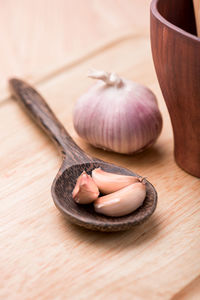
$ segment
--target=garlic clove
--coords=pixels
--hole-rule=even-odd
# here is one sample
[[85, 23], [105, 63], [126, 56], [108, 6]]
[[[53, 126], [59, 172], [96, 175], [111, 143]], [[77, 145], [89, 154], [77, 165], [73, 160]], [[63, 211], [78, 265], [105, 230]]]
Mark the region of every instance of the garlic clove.
[[95, 212], [109, 216], [116, 217], [118, 217], [126, 215], [134, 211], [142, 205], [144, 200], [146, 196], [146, 188], [145, 184], [142, 180], [141, 182], [134, 183], [118, 191], [102, 197], [99, 197], [94, 203]]
[[82, 173], [78, 178], [76, 182], [76, 184], [73, 190], [72, 195], [74, 199], [79, 191], [79, 187], [81, 179], [82, 178], [85, 173], [86, 175], [86, 173], [84, 170]]
[[101, 169], [102, 168], [97, 168], [92, 171], [92, 177], [94, 181], [98, 187], [101, 193], [105, 194], [109, 194], [119, 190], [127, 186], [136, 182], [139, 182], [140, 180], [138, 177], [122, 175], [106, 172]]
[[93, 180], [90, 175], [89, 175], [84, 171], [79, 177], [77, 180], [75, 187], [72, 193], [72, 196], [75, 202], [81, 204], [88, 204], [92, 202], [97, 199], [99, 195], [99, 191], [97, 186]]

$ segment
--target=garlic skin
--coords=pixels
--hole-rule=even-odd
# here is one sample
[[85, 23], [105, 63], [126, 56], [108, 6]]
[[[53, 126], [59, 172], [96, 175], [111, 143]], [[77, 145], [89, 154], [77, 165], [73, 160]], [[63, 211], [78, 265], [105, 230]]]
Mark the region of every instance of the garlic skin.
[[88, 76], [94, 79], [100, 79], [88, 91], [79, 98], [75, 106], [73, 117], [74, 127], [78, 135], [94, 146], [106, 150], [127, 154], [137, 152], [142, 150], [154, 143], [160, 134], [162, 127], [162, 118], [157, 103], [155, 95], [147, 88], [137, 83], [121, 78], [117, 74], [100, 71], [92, 71]]
[[84, 171], [78, 178], [76, 184], [72, 193], [72, 196], [75, 202], [81, 204], [88, 204], [92, 202], [97, 199], [99, 195], [99, 191], [97, 186], [93, 180], [90, 175], [89, 175]]
[[104, 194], [109, 194], [119, 190], [127, 186], [136, 182], [139, 182], [140, 180], [138, 177], [122, 175], [106, 172], [101, 169], [102, 168], [97, 168], [92, 171], [92, 177], [94, 181], [99, 189], [100, 192]]
[[141, 182], [135, 183], [128, 186], [120, 190], [105, 196], [101, 197], [94, 201], [94, 207], [96, 212], [107, 216], [118, 217], [126, 215], [134, 211], [142, 205], [144, 200], [146, 196], [146, 187], [144, 182], [143, 181]]

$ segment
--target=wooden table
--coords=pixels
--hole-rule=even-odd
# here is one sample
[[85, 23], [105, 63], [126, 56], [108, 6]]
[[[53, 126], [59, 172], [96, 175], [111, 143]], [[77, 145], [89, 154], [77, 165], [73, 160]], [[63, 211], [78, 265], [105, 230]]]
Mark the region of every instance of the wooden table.
[[[149, 0], [143, 0], [30, 0], [0, 1], [0, 77], [1, 175], [1, 217], [1, 257], [0, 264], [1, 284], [0, 294], [2, 300], [75, 299], [146, 299], [200, 299], [200, 183], [198, 179], [187, 174], [175, 164], [173, 156], [173, 138], [169, 117], [156, 77], [152, 61], [149, 37]], [[7, 87], [7, 79], [11, 76], [19, 76], [35, 84], [74, 139], [89, 154], [113, 163], [119, 164], [147, 177], [155, 186], [158, 192], [159, 201], [156, 212], [146, 223], [126, 232], [108, 234], [88, 231], [70, 224], [64, 219], [54, 205], [50, 193], [50, 186], [61, 162], [56, 150], [51, 142], [28, 117], [11, 97]], [[75, 101], [91, 84], [91, 80], [86, 77], [87, 70], [92, 67], [117, 72], [122, 76], [146, 85], [154, 91], [157, 96], [164, 121], [162, 133], [155, 145], [143, 153], [130, 156], [109, 153], [93, 148], [79, 138], [74, 131], [72, 121], [72, 111]]]

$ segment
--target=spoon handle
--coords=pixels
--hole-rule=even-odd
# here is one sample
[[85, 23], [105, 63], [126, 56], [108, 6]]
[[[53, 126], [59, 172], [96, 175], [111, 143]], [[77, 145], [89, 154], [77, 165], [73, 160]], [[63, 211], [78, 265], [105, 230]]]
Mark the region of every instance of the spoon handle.
[[88, 162], [92, 161], [92, 158], [86, 155], [86, 153], [78, 147], [63, 126], [60, 122], [56, 117], [53, 112], [47, 104], [42, 96], [31, 86], [25, 82], [19, 79], [14, 78], [9, 80], [9, 84], [11, 89], [12, 94], [16, 97], [31, 116], [35, 121], [50, 137], [57, 145], [62, 154], [65, 161], [68, 165], [71, 165], [79, 163]]

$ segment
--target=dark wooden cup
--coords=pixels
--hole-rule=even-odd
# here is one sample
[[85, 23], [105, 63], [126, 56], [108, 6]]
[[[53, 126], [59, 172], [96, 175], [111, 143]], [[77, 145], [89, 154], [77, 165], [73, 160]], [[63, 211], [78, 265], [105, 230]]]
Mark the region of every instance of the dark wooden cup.
[[189, 173], [200, 178], [200, 39], [196, 35], [195, 19], [192, 0], [153, 0], [151, 4], [151, 44], [154, 63], [159, 83], [170, 115], [174, 134], [174, 148], [175, 160], [179, 166]]

